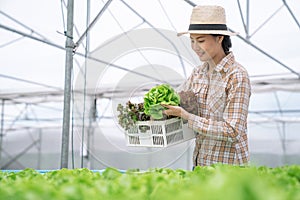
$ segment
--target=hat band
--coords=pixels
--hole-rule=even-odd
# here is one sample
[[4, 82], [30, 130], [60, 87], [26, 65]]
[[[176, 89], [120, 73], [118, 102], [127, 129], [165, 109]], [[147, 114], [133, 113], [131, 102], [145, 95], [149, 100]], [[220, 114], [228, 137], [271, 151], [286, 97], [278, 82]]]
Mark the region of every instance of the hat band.
[[228, 30], [226, 25], [224, 24], [190, 24], [189, 26], [189, 30], [226, 30], [226, 31]]

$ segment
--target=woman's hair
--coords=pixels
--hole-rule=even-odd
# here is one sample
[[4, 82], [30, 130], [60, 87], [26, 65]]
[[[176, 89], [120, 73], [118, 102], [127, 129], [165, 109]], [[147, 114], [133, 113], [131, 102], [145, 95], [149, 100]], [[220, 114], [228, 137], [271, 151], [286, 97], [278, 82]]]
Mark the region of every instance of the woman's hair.
[[214, 34], [211, 35], [215, 37], [220, 36], [224, 36], [222, 43], [222, 47], [226, 55], [228, 54], [230, 49], [232, 46], [232, 45], [231, 41], [230, 36], [226, 35]]

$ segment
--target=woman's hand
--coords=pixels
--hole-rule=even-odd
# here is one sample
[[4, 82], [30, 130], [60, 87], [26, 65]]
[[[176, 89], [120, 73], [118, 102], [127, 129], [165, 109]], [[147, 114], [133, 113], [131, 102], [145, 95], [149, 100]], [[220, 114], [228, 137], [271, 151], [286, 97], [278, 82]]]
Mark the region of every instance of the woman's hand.
[[164, 110], [163, 113], [168, 116], [170, 115], [180, 117], [184, 119], [188, 120], [190, 113], [189, 114], [186, 110], [179, 106], [173, 106], [164, 104], [160, 104], [164, 107], [168, 109], [166, 110]]

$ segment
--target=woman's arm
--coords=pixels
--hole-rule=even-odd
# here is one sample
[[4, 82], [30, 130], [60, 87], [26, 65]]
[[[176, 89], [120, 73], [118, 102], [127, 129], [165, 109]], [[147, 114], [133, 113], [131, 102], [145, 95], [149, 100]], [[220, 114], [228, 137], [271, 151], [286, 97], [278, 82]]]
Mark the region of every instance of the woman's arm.
[[219, 121], [208, 119], [189, 113], [181, 107], [177, 106], [170, 106], [164, 105], [169, 110], [165, 110], [165, 114], [170, 115], [178, 116], [184, 119], [188, 120], [189, 127], [201, 134], [208, 135], [220, 140], [232, 141], [233, 142], [239, 140], [240, 134], [246, 133], [247, 123], [248, 109], [251, 91], [249, 78], [247, 73], [244, 71], [240, 72], [234, 73], [228, 83], [229, 86], [227, 94], [227, 101], [225, 109], [223, 115], [223, 120]]

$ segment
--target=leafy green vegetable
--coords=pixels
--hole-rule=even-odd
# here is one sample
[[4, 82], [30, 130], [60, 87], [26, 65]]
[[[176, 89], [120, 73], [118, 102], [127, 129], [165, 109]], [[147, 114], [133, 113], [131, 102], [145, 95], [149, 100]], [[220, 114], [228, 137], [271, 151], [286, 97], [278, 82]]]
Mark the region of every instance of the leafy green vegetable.
[[154, 119], [159, 119], [163, 118], [163, 113], [164, 107], [159, 104], [153, 104], [155, 105], [151, 105], [149, 109], [149, 115]]
[[123, 104], [118, 104], [117, 111], [119, 112], [118, 117], [118, 122], [125, 130], [129, 130], [137, 121], [145, 121], [150, 120], [150, 117], [145, 114], [144, 112], [144, 108], [143, 103], [138, 103], [140, 104], [133, 103], [130, 101], [129, 100], [126, 104], [126, 106], [121, 105]]
[[144, 110], [145, 114], [150, 116], [154, 119], [162, 119], [163, 117], [163, 110], [165, 109], [161, 104], [171, 105], [176, 106], [180, 104], [180, 97], [176, 92], [170, 85], [166, 84], [161, 84], [150, 89], [144, 96]]
[[67, 169], [55, 170], [44, 173], [40, 173], [33, 169], [28, 169], [18, 172], [8, 172], [0, 171], [0, 199], [33, 200], [42, 200], [65, 199], [80, 200], [103, 199], [125, 200], [129, 199], [134, 200], [146, 199], [151, 200], [165, 200], [200, 199], [211, 200], [215, 199], [230, 200], [234, 199], [253, 200], [300, 200], [300, 165], [292, 165], [273, 168], [265, 167], [257, 167], [251, 166], [243, 167], [227, 165], [214, 165], [205, 167], [197, 166], [193, 171], [180, 169], [156, 168], [144, 171], [134, 170], [129, 170], [125, 172], [112, 168], [106, 168], [105, 170], [93, 171], [85, 168], [81, 169]]

